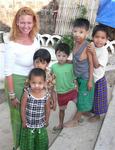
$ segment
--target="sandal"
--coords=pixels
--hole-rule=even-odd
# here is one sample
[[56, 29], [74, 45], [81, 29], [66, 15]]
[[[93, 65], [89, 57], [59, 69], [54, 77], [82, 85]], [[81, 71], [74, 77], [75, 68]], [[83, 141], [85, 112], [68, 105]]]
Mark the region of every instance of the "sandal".
[[52, 130], [57, 131], [61, 131], [63, 128], [64, 127], [56, 126], [52, 128], [54, 129]]

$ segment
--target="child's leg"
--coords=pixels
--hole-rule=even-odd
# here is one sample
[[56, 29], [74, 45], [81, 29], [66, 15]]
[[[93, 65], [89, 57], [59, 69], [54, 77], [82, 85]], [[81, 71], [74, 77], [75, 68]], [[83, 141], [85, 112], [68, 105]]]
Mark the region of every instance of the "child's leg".
[[53, 130], [61, 130], [63, 127], [64, 118], [65, 114], [65, 110], [59, 110], [59, 125], [53, 128]]
[[62, 127], [63, 127], [64, 118], [65, 114], [65, 110], [60, 110], [59, 113], [59, 126]]
[[92, 115], [92, 113], [90, 112], [83, 112], [83, 114], [82, 115], [86, 117], [91, 117]]
[[48, 136], [46, 128], [38, 128], [40, 129], [36, 129], [35, 143], [35, 149], [33, 150], [48, 150]]
[[21, 136], [20, 143], [20, 150], [34, 150], [34, 140], [35, 136], [34, 129], [24, 128], [22, 128]]
[[73, 119], [66, 124], [65, 123], [65, 127], [75, 127], [79, 122], [81, 118], [82, 114], [82, 112], [76, 112], [76, 113]]

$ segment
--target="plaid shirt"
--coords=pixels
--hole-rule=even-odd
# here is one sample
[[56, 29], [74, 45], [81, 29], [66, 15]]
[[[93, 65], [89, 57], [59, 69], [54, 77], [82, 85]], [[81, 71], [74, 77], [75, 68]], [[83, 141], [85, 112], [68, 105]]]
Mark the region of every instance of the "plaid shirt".
[[41, 128], [45, 126], [46, 125], [45, 120], [45, 105], [47, 100], [48, 100], [49, 95], [47, 92], [45, 96], [39, 99], [38, 99], [34, 97], [29, 93], [28, 92], [28, 97], [26, 109], [26, 118], [27, 122], [26, 124], [28, 128]]

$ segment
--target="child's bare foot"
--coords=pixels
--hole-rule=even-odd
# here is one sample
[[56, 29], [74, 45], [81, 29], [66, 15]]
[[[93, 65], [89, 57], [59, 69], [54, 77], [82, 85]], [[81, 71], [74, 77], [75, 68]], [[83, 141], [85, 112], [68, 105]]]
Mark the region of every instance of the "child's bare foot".
[[95, 115], [89, 118], [89, 122], [95, 122], [100, 120], [100, 116], [99, 115]]
[[74, 120], [70, 121], [64, 124], [64, 127], [68, 128], [71, 127], [76, 127], [78, 125], [78, 121]]
[[82, 112], [83, 116], [87, 117], [91, 117], [92, 116], [91, 112], [83, 112], [83, 114]]

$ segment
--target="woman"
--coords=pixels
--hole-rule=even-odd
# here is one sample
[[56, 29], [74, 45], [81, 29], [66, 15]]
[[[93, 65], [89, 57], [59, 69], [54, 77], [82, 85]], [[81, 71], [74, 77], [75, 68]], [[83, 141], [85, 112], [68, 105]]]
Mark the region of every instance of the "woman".
[[13, 139], [14, 145], [13, 150], [15, 150], [19, 147], [20, 139], [21, 124], [20, 109], [20, 103], [23, 92], [24, 84], [26, 78], [30, 70], [32, 69], [33, 65], [33, 54], [34, 54], [36, 50], [40, 48], [40, 44], [36, 37], [37, 33], [39, 30], [38, 20], [37, 17], [31, 8], [27, 7], [22, 7], [24, 8], [19, 9], [16, 14], [13, 21], [12, 27], [12, 31], [10, 35], [10, 39], [8, 43], [5, 46], [5, 68], [6, 84], [6, 88], [9, 101], [10, 110], [11, 120], [13, 135]]

